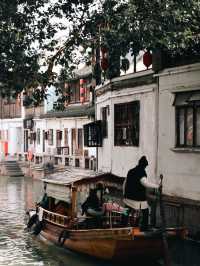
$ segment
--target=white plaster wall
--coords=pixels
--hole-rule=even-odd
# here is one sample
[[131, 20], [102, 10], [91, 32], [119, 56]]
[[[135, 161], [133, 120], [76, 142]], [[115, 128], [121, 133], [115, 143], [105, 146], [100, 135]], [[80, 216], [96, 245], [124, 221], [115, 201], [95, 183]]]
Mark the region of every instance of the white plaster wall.
[[[67, 128], [68, 128], [68, 142], [70, 149], [70, 156], [71, 154], [71, 136], [72, 128], [83, 128], [83, 125], [92, 122], [86, 117], [79, 117], [75, 118], [74, 117], [70, 118], [56, 118], [46, 119], [45, 124], [46, 130], [53, 129], [54, 131], [54, 138], [53, 145], [48, 145], [48, 141], [46, 141], [46, 148], [49, 149], [47, 148], [53, 149], [51, 148], [56, 148], [56, 130], [62, 130], [64, 135], [64, 129]], [[88, 150], [88, 155], [96, 157], [96, 148], [91, 148], [85, 147], [83, 148]], [[64, 146], [64, 136], [62, 139], [61, 145]], [[84, 145], [84, 141], [83, 139], [83, 143]]]
[[35, 153], [37, 154], [41, 154], [42, 156], [43, 152], [43, 130], [46, 130], [46, 120], [44, 119], [36, 119], [34, 120], [35, 126], [35, 131], [37, 134], [37, 129], [40, 129], [40, 144], [37, 144], [37, 139], [35, 142]]
[[173, 106], [174, 94], [171, 92], [178, 92], [188, 90], [200, 89], [200, 63], [188, 66], [165, 70], [159, 77], [159, 87], [160, 91], [159, 96], [159, 128], [158, 163], [158, 176], [161, 172], [164, 176], [164, 192], [167, 194], [196, 200], [200, 200], [200, 150], [197, 152], [176, 152], [172, 150], [175, 146], [175, 107]]
[[8, 130], [8, 140], [7, 138], [8, 144], [8, 153], [11, 155], [13, 155], [17, 153], [22, 153], [23, 149], [23, 144], [22, 133], [23, 123], [22, 119], [18, 119], [18, 118], [16, 119], [4, 119], [0, 120], [0, 130]]
[[[117, 91], [109, 92], [103, 95], [98, 97], [97, 102], [97, 119], [101, 119], [100, 111], [103, 106], [110, 105], [110, 114], [108, 117], [108, 138], [104, 139], [103, 146], [104, 147], [98, 148], [98, 169], [107, 172], [111, 172], [116, 175], [121, 176], [126, 176], [129, 169], [134, 167], [137, 163], [139, 159], [142, 155], [146, 155], [149, 161], [149, 166], [147, 169], [148, 176], [154, 181], [155, 180], [156, 156], [157, 137], [156, 130], [156, 85], [141, 86], [133, 88], [123, 89]], [[115, 104], [128, 102], [138, 100], [140, 101], [140, 140], [139, 147], [127, 146], [114, 146], [114, 104]]]
[[110, 113], [107, 118], [108, 122], [108, 137], [103, 139], [103, 147], [99, 147], [97, 148], [98, 152], [98, 170], [100, 171], [107, 172], [111, 172], [112, 164], [112, 131], [111, 126], [113, 122], [112, 119], [111, 100], [111, 96], [112, 96], [111, 92], [108, 92], [97, 98], [96, 111], [96, 118], [97, 120], [101, 120], [101, 108], [106, 106], [108, 105], [110, 110], [109, 113]]

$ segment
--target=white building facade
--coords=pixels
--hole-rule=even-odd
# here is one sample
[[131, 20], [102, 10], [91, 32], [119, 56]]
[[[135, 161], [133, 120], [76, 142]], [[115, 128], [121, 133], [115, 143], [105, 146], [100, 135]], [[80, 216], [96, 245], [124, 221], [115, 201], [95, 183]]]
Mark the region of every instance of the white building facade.
[[148, 158], [149, 164], [147, 170], [149, 178], [155, 181], [156, 179], [156, 169], [157, 165], [156, 161], [157, 145], [157, 103], [158, 99], [157, 86], [152, 70], [147, 70], [113, 79], [112, 81], [96, 89], [97, 100], [96, 103], [96, 120], [102, 120], [104, 125], [106, 119], [107, 131], [103, 138], [102, 147], [98, 147], [98, 170], [105, 172], [110, 172], [115, 175], [125, 177], [127, 174], [128, 170], [136, 166], [140, 157], [144, 155]]
[[200, 92], [200, 63], [165, 69], [157, 75], [159, 79], [159, 119], [158, 123], [159, 127], [158, 134], [158, 155], [157, 159], [158, 165], [157, 175], [164, 174], [163, 187], [166, 200], [166, 211], [168, 214], [168, 219], [176, 224], [185, 225], [189, 228], [191, 234], [196, 237], [200, 231], [200, 218], [199, 214], [200, 208], [200, 184], [199, 180], [200, 174]]

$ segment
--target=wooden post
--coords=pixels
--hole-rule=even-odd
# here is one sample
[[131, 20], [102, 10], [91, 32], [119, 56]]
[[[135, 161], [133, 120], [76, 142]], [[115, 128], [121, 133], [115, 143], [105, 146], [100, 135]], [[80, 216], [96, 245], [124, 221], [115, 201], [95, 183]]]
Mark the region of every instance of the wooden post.
[[161, 173], [160, 177], [161, 181], [160, 190], [160, 206], [161, 222], [162, 236], [164, 251], [164, 260], [165, 266], [171, 266], [171, 260], [169, 250], [167, 239], [166, 228], [166, 220], [164, 207], [162, 195], [162, 186], [163, 176]]
[[72, 220], [75, 216], [76, 218], [76, 208], [77, 194], [77, 188], [72, 186]]

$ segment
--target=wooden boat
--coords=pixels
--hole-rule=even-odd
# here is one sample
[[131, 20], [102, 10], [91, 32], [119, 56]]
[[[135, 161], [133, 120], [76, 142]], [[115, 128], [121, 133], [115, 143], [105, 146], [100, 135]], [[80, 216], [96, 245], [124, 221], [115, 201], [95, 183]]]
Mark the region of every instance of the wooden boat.
[[[38, 216], [42, 216], [42, 220], [39, 224], [39, 235], [43, 240], [47, 240], [65, 248], [78, 252], [102, 259], [119, 261], [137, 257], [138, 256], [147, 258], [156, 259], [163, 257], [163, 252], [162, 231], [158, 228], [153, 228], [144, 232], [137, 227], [133, 225], [134, 217], [130, 215], [128, 226], [123, 227], [121, 223], [122, 213], [123, 208], [117, 202], [118, 198], [115, 195], [122, 193], [122, 187], [123, 179], [109, 174], [101, 174], [95, 175], [88, 171], [82, 173], [74, 170], [65, 173], [65, 178], [59, 179], [57, 175], [50, 179], [43, 179], [49, 201], [48, 208], [38, 207]], [[106, 203], [107, 207], [105, 213], [98, 221], [91, 217], [82, 217], [80, 214], [80, 195], [86, 197], [86, 193], [89, 189], [96, 187], [101, 187], [99, 197], [102, 198], [111, 197], [113, 202]], [[168, 238], [184, 238], [186, 235], [186, 228], [167, 228], [166, 233]], [[56, 207], [55, 201], [64, 202], [62, 207], [66, 204], [66, 209]], [[109, 195], [103, 194], [107, 188], [110, 189]]]

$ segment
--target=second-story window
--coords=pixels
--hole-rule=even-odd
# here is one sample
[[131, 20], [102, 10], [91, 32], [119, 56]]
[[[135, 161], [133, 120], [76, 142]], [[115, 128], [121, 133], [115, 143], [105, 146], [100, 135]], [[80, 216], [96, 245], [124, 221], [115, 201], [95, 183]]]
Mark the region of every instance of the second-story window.
[[196, 147], [200, 148], [200, 91], [192, 91], [188, 92], [184, 92], [176, 93], [175, 98], [174, 104], [176, 113], [176, 147]]
[[80, 91], [79, 80], [75, 81], [77, 82], [72, 82], [69, 87], [69, 93], [70, 91], [69, 99], [70, 103], [76, 103], [80, 102]]
[[114, 142], [115, 146], [138, 146], [139, 144], [139, 118], [140, 102], [138, 101], [132, 101], [134, 102], [130, 102], [119, 104], [115, 104], [114, 109]]
[[49, 129], [48, 134], [48, 145], [53, 145], [53, 129]]

